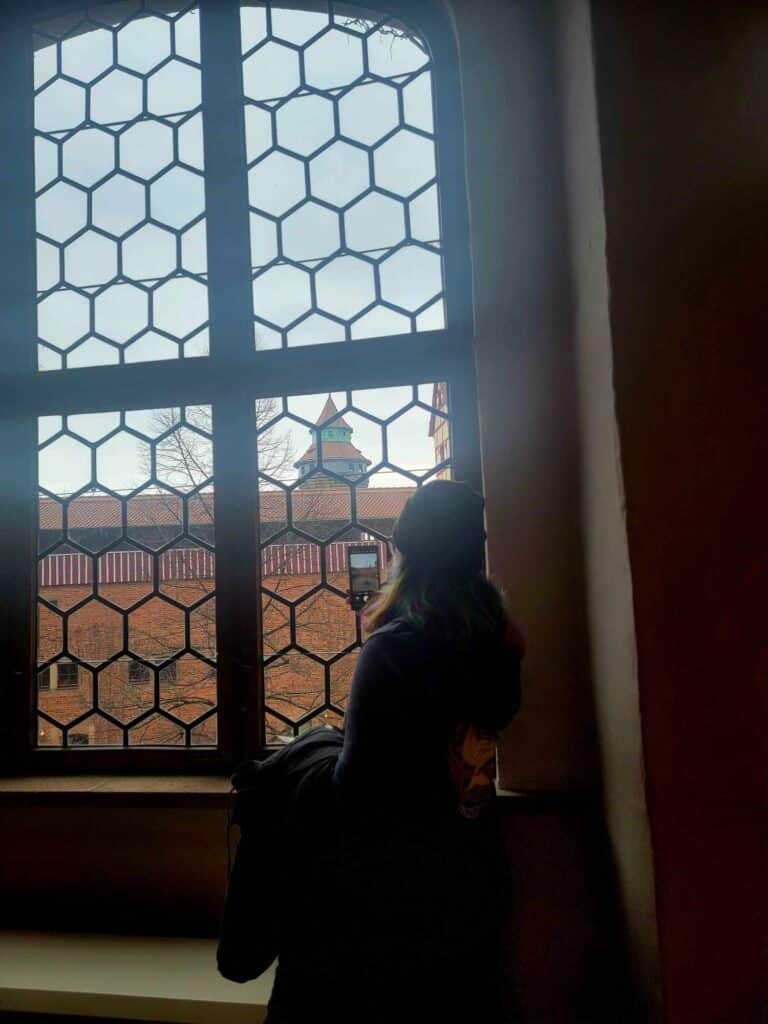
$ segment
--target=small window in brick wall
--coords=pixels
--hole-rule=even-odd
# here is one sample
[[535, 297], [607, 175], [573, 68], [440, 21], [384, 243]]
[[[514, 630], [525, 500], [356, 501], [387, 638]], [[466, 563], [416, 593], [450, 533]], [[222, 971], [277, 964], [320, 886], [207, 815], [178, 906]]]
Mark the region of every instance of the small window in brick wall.
[[68, 746], [85, 746], [90, 745], [90, 738], [88, 733], [80, 732], [74, 732], [69, 734], [68, 741]]
[[50, 690], [50, 668], [47, 668], [38, 674], [38, 688], [45, 691]]
[[78, 687], [78, 665], [68, 662], [59, 662], [57, 668], [57, 685], [58, 689], [72, 689]]
[[130, 662], [128, 672], [128, 682], [134, 684], [143, 684], [149, 682], [150, 678], [150, 671], [147, 666], [138, 661], [134, 660]]
[[171, 684], [176, 682], [177, 678], [177, 662], [171, 662], [171, 663], [160, 669], [160, 684]]

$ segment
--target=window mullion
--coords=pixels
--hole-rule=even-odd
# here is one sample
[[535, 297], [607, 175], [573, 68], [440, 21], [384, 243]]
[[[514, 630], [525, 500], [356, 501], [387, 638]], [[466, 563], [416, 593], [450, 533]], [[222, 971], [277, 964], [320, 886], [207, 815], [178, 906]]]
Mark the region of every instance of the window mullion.
[[[236, 0], [201, 0], [200, 8], [206, 185], [209, 308], [213, 370], [234, 380], [238, 369], [252, 356], [253, 344], [247, 185], [240, 54], [240, 8]], [[216, 484], [217, 618], [221, 745], [225, 756], [236, 762], [261, 745], [263, 740], [260, 709], [262, 693], [259, 586], [258, 499], [255, 452], [256, 436], [254, 398], [241, 393], [213, 402], [214, 465]]]
[[[0, 276], [0, 342], [3, 352], [3, 366], [0, 375], [0, 484], [4, 495], [2, 532], [0, 536], [0, 601], [3, 611], [0, 633], [4, 671], [0, 685], [9, 689], [0, 695], [0, 763], [12, 752], [25, 755], [31, 730], [33, 642], [32, 637], [33, 580], [32, 573], [36, 520], [36, 422], [27, 409], [10, 412], [8, 398], [18, 377], [34, 370], [36, 322], [34, 223], [34, 174], [32, 154], [33, 76], [31, 29], [27, 16], [14, 9], [0, 17], [0, 152], [9, 156], [0, 165], [0, 186], [4, 202], [2, 261]], [[5, 731], [13, 729], [13, 742], [5, 742]]]

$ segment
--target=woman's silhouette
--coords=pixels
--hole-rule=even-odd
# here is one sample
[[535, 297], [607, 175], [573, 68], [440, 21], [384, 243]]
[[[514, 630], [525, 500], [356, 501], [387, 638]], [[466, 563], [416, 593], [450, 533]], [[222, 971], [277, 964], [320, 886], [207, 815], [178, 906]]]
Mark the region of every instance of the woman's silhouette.
[[[317, 729], [317, 740], [329, 743], [294, 789], [289, 819], [272, 839], [269, 874], [239, 887], [264, 894], [252, 901], [230, 887], [219, 961], [221, 972], [237, 981], [253, 975], [231, 966], [259, 929], [258, 910], [277, 916], [279, 962], [267, 1019], [268, 1024], [304, 1024], [311, 1019], [366, 1024], [428, 1020], [490, 1024], [504, 1020], [499, 990], [500, 929], [508, 907], [509, 883], [493, 799], [495, 734], [511, 720], [519, 707], [522, 642], [510, 623], [500, 593], [483, 574], [483, 499], [464, 484], [438, 480], [419, 489], [405, 506], [393, 533], [396, 555], [386, 587], [363, 612], [368, 638], [358, 659], [343, 732]], [[236, 865], [241, 879], [260, 870], [255, 862]]]

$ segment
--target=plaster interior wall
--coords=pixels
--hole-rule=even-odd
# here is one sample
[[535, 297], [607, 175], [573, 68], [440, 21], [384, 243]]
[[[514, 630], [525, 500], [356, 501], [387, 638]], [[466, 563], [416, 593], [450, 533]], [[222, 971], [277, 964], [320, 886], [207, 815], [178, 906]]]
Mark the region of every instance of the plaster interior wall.
[[502, 585], [527, 640], [523, 709], [502, 738], [500, 780], [509, 789], [574, 788], [595, 785], [597, 775], [580, 528], [577, 389], [572, 337], [563, 156], [558, 103], [555, 5], [547, 3], [454, 0], [451, 5], [459, 48], [464, 104], [467, 175], [475, 313], [475, 345], [484, 483], [487, 500], [489, 572]]
[[653, 843], [667, 1018], [677, 1024], [706, 1021], [762, 1022], [766, 1005], [765, 975], [768, 723], [768, 649], [765, 642], [766, 486], [766, 318], [768, 137], [767, 10], [765, 4], [602, 2], [592, 4], [596, 87], [603, 171], [614, 375], [633, 587], [648, 802]]
[[592, 55], [591, 20], [588, 0], [562, 0], [558, 7], [562, 99], [571, 261], [574, 289], [574, 334], [576, 341], [580, 400], [582, 504], [592, 676], [601, 769], [603, 804], [624, 929], [642, 1019], [661, 1019], [662, 995], [652, 851], [646, 801], [632, 585], [626, 527], [621, 454], [615, 408], [604, 207]]

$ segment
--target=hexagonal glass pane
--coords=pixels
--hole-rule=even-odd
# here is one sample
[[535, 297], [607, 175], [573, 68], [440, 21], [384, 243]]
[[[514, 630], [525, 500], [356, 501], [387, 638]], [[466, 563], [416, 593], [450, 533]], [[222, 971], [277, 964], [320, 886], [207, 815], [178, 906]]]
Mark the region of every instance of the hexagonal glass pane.
[[340, 242], [339, 229], [339, 215], [325, 207], [311, 201], [304, 204], [282, 221], [282, 238], [284, 255], [297, 262], [307, 262], [323, 259], [338, 250]]
[[369, 254], [377, 256], [385, 255], [387, 249], [400, 243], [405, 238], [405, 218], [402, 204], [378, 193], [369, 193], [347, 210], [344, 216], [347, 245], [352, 249], [361, 252], [375, 250]]
[[274, 7], [271, 12], [271, 22], [272, 34], [278, 38], [301, 46], [328, 26], [328, 14], [324, 11], [300, 10], [293, 10], [286, 8]]
[[[179, 539], [183, 532], [183, 516], [184, 510], [182, 498], [154, 484], [127, 501], [127, 535], [141, 547], [154, 551], [166, 547]], [[157, 415], [162, 415], [164, 411], [158, 411]]]
[[62, 149], [62, 167], [64, 176], [79, 184], [90, 187], [113, 170], [115, 158], [115, 139], [107, 132], [100, 129], [83, 129], [64, 142]]
[[148, 296], [145, 291], [131, 284], [114, 284], [95, 298], [95, 325], [97, 333], [118, 343], [122, 343], [137, 335], [148, 326]]
[[69, 184], [57, 182], [38, 197], [36, 203], [36, 220], [38, 233], [59, 242], [64, 242], [84, 227], [87, 213], [87, 197], [85, 192]]
[[154, 293], [154, 324], [157, 329], [179, 338], [184, 338], [199, 330], [208, 319], [208, 298], [206, 286], [195, 280], [181, 277], [171, 280], [161, 285]]
[[271, 628], [273, 617], [278, 624], [282, 619], [278, 612], [287, 604], [295, 603], [321, 584], [322, 558], [321, 549], [301, 535], [287, 530], [275, 542], [265, 546], [262, 551], [262, 584], [264, 591], [262, 604], [265, 617], [265, 629]]
[[63, 658], [49, 666], [42, 672], [38, 672], [38, 688], [37, 697], [39, 710], [53, 719], [62, 726], [66, 726], [87, 712], [93, 705], [93, 688], [91, 672], [86, 668]]
[[345, 599], [324, 589], [302, 601], [296, 608], [296, 644], [326, 661], [356, 642], [356, 615]]
[[123, 271], [126, 276], [135, 280], [152, 279], [160, 279], [170, 274], [176, 269], [177, 261], [176, 239], [173, 234], [158, 226], [151, 224], [145, 224], [124, 241], [122, 249], [123, 257]]
[[126, 656], [101, 669], [98, 674], [99, 708], [104, 712], [124, 724], [129, 724], [151, 709], [154, 704], [154, 677], [150, 668], [131, 658]]
[[97, 480], [104, 488], [117, 493], [129, 493], [142, 486], [151, 474], [151, 456], [149, 443], [126, 431], [120, 431], [98, 445], [96, 451]]
[[166, 167], [170, 165], [173, 159], [173, 133], [171, 128], [167, 125], [152, 121], [142, 121], [127, 128], [119, 137], [119, 160], [121, 168], [130, 173], [146, 179], [153, 177]]
[[90, 449], [84, 444], [67, 435], [57, 437], [40, 448], [38, 462], [38, 479], [40, 487], [58, 496], [65, 497], [79, 490], [92, 480]]
[[322, 90], [330, 90], [350, 84], [362, 76], [363, 70], [363, 46], [361, 41], [353, 36], [333, 28], [307, 47], [304, 53], [305, 75], [307, 85]]
[[117, 248], [115, 242], [97, 231], [88, 230], [66, 246], [64, 260], [65, 280], [70, 284], [83, 288], [106, 284], [117, 275]]
[[114, 70], [96, 83], [91, 90], [91, 117], [96, 124], [114, 126], [137, 117], [142, 112], [142, 80], [137, 76], [121, 70]]
[[[129, 543], [125, 542], [100, 556], [97, 563], [98, 577], [98, 594], [105, 600], [125, 610], [129, 609], [152, 593], [153, 565], [152, 555]], [[90, 527], [91, 532], [97, 532], [96, 528]]]
[[83, 122], [85, 115], [85, 91], [82, 86], [58, 79], [54, 81], [35, 97], [35, 129], [45, 132], [62, 132], [72, 130]]
[[68, 646], [70, 654], [87, 664], [98, 665], [119, 654], [123, 647], [123, 616], [97, 599], [90, 599], [81, 607], [70, 613], [68, 624]]
[[[122, 506], [120, 500], [93, 487], [87, 494], [70, 501], [67, 513], [67, 540], [87, 552], [96, 554], [119, 541], [122, 535]], [[83, 577], [91, 573], [92, 566], [79, 563], [73, 567], [75, 576]], [[98, 527], [93, 524], [96, 513], [98, 514]]]
[[339, 141], [334, 143], [311, 161], [310, 168], [310, 188], [313, 196], [339, 207], [344, 207], [370, 187], [368, 156], [365, 151], [348, 143]]
[[323, 665], [294, 650], [290, 650], [265, 667], [265, 691], [266, 701], [270, 708], [294, 722], [298, 722], [308, 714], [322, 705], [324, 699], [325, 673]]
[[296, 159], [281, 153], [271, 153], [254, 165], [248, 173], [249, 201], [251, 206], [270, 214], [281, 215], [302, 201], [306, 193], [304, 168], [301, 162]]
[[183, 726], [159, 714], [156, 714], [128, 728], [129, 746], [143, 746], [172, 747], [185, 745], [185, 732]]
[[411, 73], [426, 65], [429, 61], [429, 55], [424, 44], [414, 34], [404, 27], [398, 32], [395, 22], [391, 22], [382, 28], [372, 33], [367, 40], [368, 60], [371, 73], [383, 77], [392, 77]]
[[329, 99], [314, 95], [296, 97], [280, 107], [276, 114], [277, 138], [280, 146], [303, 156], [308, 156], [334, 136], [334, 118], [333, 105]]
[[281, 265], [270, 268], [256, 276], [253, 283], [253, 295], [254, 311], [257, 317], [279, 327], [285, 327], [307, 312], [311, 304], [311, 299], [309, 275], [296, 267]]
[[274, 41], [269, 41], [260, 47], [243, 62], [243, 79], [245, 96], [251, 99], [262, 101], [283, 98], [296, 90], [300, 82], [298, 56], [296, 52]]
[[118, 61], [122, 66], [141, 73], [147, 73], [170, 55], [170, 24], [165, 20], [151, 15], [130, 22], [122, 27], [117, 34], [117, 49]]
[[[213, 451], [211, 438], [192, 426], [184, 424], [177, 427], [170, 433], [158, 439], [155, 444], [156, 476], [159, 482], [184, 493], [201, 487], [210, 480], [213, 470]], [[207, 507], [198, 507], [190, 506], [190, 515], [194, 511], [197, 515], [196, 533], [198, 537], [212, 543], [213, 537], [201, 528], [209, 523], [211, 516], [211, 509]]]
[[175, 166], [150, 185], [150, 207], [152, 218], [173, 228], [181, 228], [200, 215], [205, 207], [204, 182], [202, 176]]
[[166, 116], [193, 110], [200, 106], [201, 98], [200, 70], [177, 60], [172, 60], [151, 74], [148, 80], [148, 108], [150, 113], [159, 116]]
[[[94, 559], [69, 545], [64, 544], [47, 550], [38, 563], [38, 596], [64, 613], [94, 594]], [[39, 547], [44, 546], [45, 538], [51, 534], [45, 527], [47, 498], [40, 497], [41, 521], [39, 536]], [[38, 661], [44, 660], [44, 651], [38, 651]]]
[[411, 245], [399, 250], [382, 262], [380, 271], [382, 296], [386, 301], [410, 311], [414, 311], [427, 304], [440, 294], [442, 287], [442, 273], [440, 255]]
[[42, 300], [38, 306], [38, 333], [40, 338], [64, 350], [89, 332], [90, 304], [84, 296], [71, 291], [57, 291]]
[[326, 312], [344, 319], [348, 319], [361, 312], [375, 300], [373, 269], [371, 265], [356, 257], [346, 256], [337, 259], [317, 272], [316, 279], [318, 305]]
[[216, 706], [216, 669], [192, 654], [185, 654], [159, 669], [160, 708], [174, 718], [188, 724], [195, 722]]
[[164, 661], [170, 658], [185, 646], [185, 616], [183, 611], [157, 596], [131, 611], [128, 616], [128, 645], [131, 653], [144, 660], [155, 662]]
[[[94, 191], [92, 197], [92, 215], [94, 225], [115, 236], [122, 236], [144, 219], [146, 203], [145, 190], [142, 185], [120, 174], [115, 174]], [[124, 265], [124, 272], [133, 277], [133, 272], [126, 270]]]
[[409, 196], [435, 177], [436, 172], [434, 143], [429, 140], [406, 129], [402, 129], [379, 146], [374, 153], [374, 172], [376, 184], [381, 188], [402, 196]]
[[383, 83], [365, 83], [344, 94], [339, 102], [339, 113], [341, 134], [349, 138], [367, 145], [372, 145], [391, 132], [399, 124], [399, 116], [397, 92], [395, 88]]
[[92, 28], [77, 35], [64, 40], [61, 45], [61, 59], [62, 73], [85, 83], [90, 82], [112, 65], [112, 34], [101, 28]]

